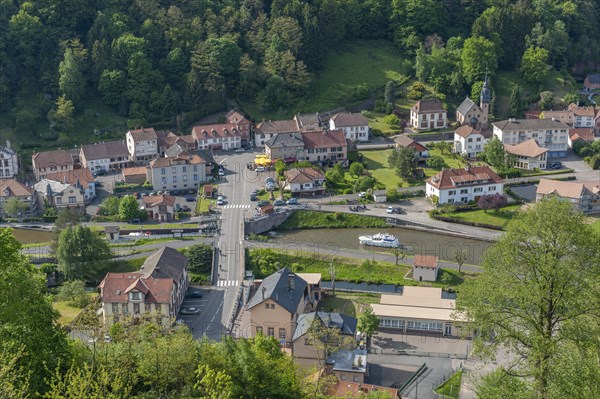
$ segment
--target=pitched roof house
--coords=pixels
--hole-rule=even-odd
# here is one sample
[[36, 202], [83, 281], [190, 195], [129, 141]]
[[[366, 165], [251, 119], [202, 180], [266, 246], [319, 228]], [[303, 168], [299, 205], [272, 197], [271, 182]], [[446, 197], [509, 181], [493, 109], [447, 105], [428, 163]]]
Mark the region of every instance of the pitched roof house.
[[414, 256], [413, 265], [413, 279], [416, 281], [436, 281], [439, 269], [438, 260], [437, 256], [431, 255], [418, 254]]
[[241, 145], [245, 146], [249, 144], [251, 139], [250, 134], [251, 136], [251, 125], [250, 121], [239, 112], [234, 110], [230, 110], [225, 116], [228, 123], [232, 123], [237, 125], [238, 129], [241, 134]]
[[82, 146], [80, 150], [80, 160], [84, 168], [89, 168], [92, 172], [101, 171], [99, 170], [105, 171], [117, 169], [121, 169], [129, 165], [129, 151], [125, 142], [123, 141], [113, 141]]
[[550, 150], [547, 148], [540, 147], [535, 140], [531, 139], [515, 145], [504, 144], [504, 147], [506, 152], [515, 156], [516, 158], [513, 164], [516, 168], [531, 170], [536, 169], [546, 169], [547, 165], [547, 154]]
[[291, 119], [292, 120], [275, 120], [263, 121], [257, 124], [254, 129], [255, 137], [255, 144], [258, 148], [264, 146], [266, 142], [281, 133], [299, 133], [301, 129], [298, 126], [295, 120]]
[[588, 182], [585, 183], [562, 181], [546, 179], [541, 179], [536, 192], [536, 202], [547, 196], [557, 196], [569, 202], [577, 209], [586, 214], [600, 213], [600, 181]]
[[295, 161], [296, 160], [302, 160], [304, 156], [304, 143], [303, 136], [299, 133], [278, 133], [264, 143], [266, 158], [273, 160], [278, 159]]
[[147, 215], [149, 219], [153, 220], [157, 220], [162, 222], [172, 220], [174, 216], [174, 206], [176, 199], [175, 197], [168, 195], [156, 195], [154, 196], [148, 196], [142, 197], [143, 208]]
[[470, 125], [463, 125], [456, 129], [454, 133], [454, 152], [465, 155], [469, 158], [476, 158], [484, 150], [484, 146], [487, 141], [486, 137], [481, 130], [477, 129]]
[[83, 189], [85, 201], [92, 200], [96, 195], [95, 187], [96, 187], [95, 179], [88, 167], [87, 168], [75, 169], [71, 171], [63, 171], [46, 175], [46, 179], [68, 184]]
[[305, 131], [301, 132], [305, 153], [305, 160], [312, 162], [337, 162], [346, 160], [348, 148], [347, 141], [343, 131], [339, 130], [319, 131]]
[[215, 124], [194, 126], [192, 130], [192, 135], [197, 143], [197, 148], [201, 150], [209, 149], [216, 150], [229, 150], [241, 148], [242, 144], [242, 134], [237, 124], [231, 123], [225, 123], [221, 124]]
[[191, 155], [186, 152], [181, 152], [180, 155], [157, 158], [151, 161], [147, 168], [147, 181], [150, 182], [155, 190], [187, 190], [191, 188], [197, 189], [200, 185], [208, 180], [210, 171], [207, 169], [205, 160], [198, 155]]
[[291, 191], [292, 196], [315, 195], [323, 194], [324, 188], [323, 183], [325, 179], [324, 175], [321, 171], [311, 168], [296, 168], [285, 171], [285, 184], [284, 189]]
[[600, 88], [600, 74], [588, 74], [585, 79], [584, 82], [584, 89], [588, 91], [592, 91], [592, 90]]
[[595, 140], [594, 136], [594, 132], [592, 128], [574, 128], [569, 131], [569, 147], [573, 148], [573, 143], [579, 140], [589, 143], [591, 143]]
[[108, 273], [100, 284], [102, 307], [101, 311], [105, 325], [109, 326], [116, 322], [132, 317], [148, 317], [159, 322], [164, 326], [168, 326], [179, 311], [189, 284], [189, 279], [187, 271], [187, 258], [178, 251], [168, 247], [163, 247], [146, 259], [139, 272], [125, 273]]
[[420, 158], [428, 158], [428, 148], [422, 144], [416, 141], [406, 134], [400, 134], [394, 141], [396, 145], [396, 148], [402, 147], [406, 148], [407, 147], [412, 148], [417, 154]]
[[488, 166], [469, 166], [465, 168], [453, 169], [444, 169], [426, 180], [426, 196], [439, 204], [454, 203], [467, 203], [470, 201], [477, 201], [481, 195], [493, 195], [497, 193], [503, 194], [504, 180], [499, 176]]
[[37, 183], [34, 186], [39, 203], [46, 203], [57, 208], [74, 208], [83, 212], [85, 211], [85, 200], [83, 186], [78, 186], [53, 180], [43, 178]]
[[368, 119], [360, 113], [349, 113], [343, 112], [335, 115], [329, 120], [329, 128], [332, 130], [340, 129], [344, 131], [346, 138], [358, 142], [369, 141], [369, 132]]
[[0, 179], [0, 217], [11, 216], [19, 216], [17, 215], [8, 215], [5, 208], [6, 204], [11, 198], [15, 198], [26, 206], [25, 210], [22, 212], [21, 216], [31, 216], [36, 213], [38, 204], [34, 189], [19, 182], [11, 178]]
[[74, 168], [74, 164], [72, 156], [70, 152], [66, 150], [58, 149], [60, 150], [39, 152], [32, 155], [32, 166], [36, 179], [39, 180], [48, 174], [63, 171], [72, 171]]
[[444, 108], [442, 102], [438, 99], [424, 99], [419, 101], [410, 109], [410, 123], [412, 127], [418, 130], [447, 128], [447, 112]]
[[0, 146], [0, 178], [11, 178], [16, 175], [17, 175], [19, 166], [17, 154], [15, 150], [11, 148], [10, 142], [7, 139], [6, 146]]
[[521, 143], [530, 139], [534, 139], [540, 147], [549, 148], [548, 157], [563, 157], [567, 155], [568, 141], [568, 132], [572, 127], [557, 120], [549, 119], [516, 119], [512, 118], [507, 120], [495, 122], [493, 124], [493, 134], [504, 144], [508, 144], [513, 145]]
[[126, 135], [126, 141], [129, 155], [131, 162], [146, 162], [158, 156], [159, 155], [158, 146], [158, 138], [157, 134], [153, 128], [144, 128], [127, 131]]

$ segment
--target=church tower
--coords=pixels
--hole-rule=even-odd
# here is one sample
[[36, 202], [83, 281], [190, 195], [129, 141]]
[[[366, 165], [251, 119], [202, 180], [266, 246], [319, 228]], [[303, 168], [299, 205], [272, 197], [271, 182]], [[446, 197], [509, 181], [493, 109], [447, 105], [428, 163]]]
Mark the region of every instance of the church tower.
[[482, 112], [481, 125], [482, 129], [488, 128], [489, 116], [489, 110], [491, 98], [491, 92], [489, 88], [488, 79], [487, 74], [486, 74], [483, 86], [481, 91], [480, 98], [480, 107]]

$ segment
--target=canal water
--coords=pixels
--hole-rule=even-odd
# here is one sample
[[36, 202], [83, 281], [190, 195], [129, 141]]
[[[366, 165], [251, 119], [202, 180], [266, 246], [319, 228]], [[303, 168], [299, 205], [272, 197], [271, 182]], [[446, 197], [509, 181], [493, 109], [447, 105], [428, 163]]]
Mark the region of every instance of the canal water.
[[358, 241], [359, 235], [371, 235], [379, 232], [383, 232], [395, 235], [409, 255], [420, 254], [436, 255], [439, 259], [451, 261], [456, 250], [463, 249], [468, 255], [467, 264], [480, 264], [483, 256], [492, 243], [476, 239], [464, 238], [430, 232], [408, 229], [400, 227], [391, 227], [378, 229], [360, 228], [336, 229], [321, 229], [278, 231], [278, 235], [271, 240], [282, 243], [309, 243], [318, 244], [334, 252], [336, 248], [358, 249], [368, 251], [390, 252], [390, 248], [384, 248], [361, 245]]
[[31, 244], [47, 242], [51, 241], [51, 232], [47, 231], [31, 230], [27, 229], [23, 229], [13, 228], [12, 231], [13, 234], [18, 241], [23, 244]]

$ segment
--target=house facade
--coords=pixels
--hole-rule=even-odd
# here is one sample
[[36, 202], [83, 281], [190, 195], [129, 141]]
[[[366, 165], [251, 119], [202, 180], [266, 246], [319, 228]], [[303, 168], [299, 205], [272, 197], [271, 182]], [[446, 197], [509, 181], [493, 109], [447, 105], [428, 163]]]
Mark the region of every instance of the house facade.
[[413, 269], [412, 269], [414, 281], [430, 281], [435, 282], [437, 279], [439, 269], [438, 260], [437, 256], [429, 255], [418, 254], [414, 256], [413, 265]]
[[561, 122], [551, 119], [510, 119], [493, 123], [493, 133], [504, 145], [514, 145], [519, 144], [531, 139], [535, 140], [540, 147], [549, 149], [548, 157], [564, 157], [567, 155], [568, 143], [568, 138], [571, 127]]
[[573, 127], [578, 128], [595, 128], [595, 121], [596, 111], [594, 107], [585, 107], [579, 106], [575, 103], [571, 103], [568, 107], [568, 111], [572, 112], [574, 116], [574, 122]]
[[242, 147], [242, 136], [238, 126], [232, 123], [227, 123], [223, 124], [220, 124], [193, 126], [192, 135], [196, 141], [198, 150], [205, 150], [209, 149], [214, 150], [233, 150]]
[[454, 152], [468, 157], [474, 159], [484, 150], [484, 146], [487, 141], [481, 131], [476, 129], [470, 125], [464, 125], [455, 130], [454, 135]]
[[304, 159], [304, 145], [303, 136], [299, 133], [280, 133], [275, 135], [271, 139], [264, 143], [265, 153], [268, 159], [273, 160], [277, 159], [286, 160], [300, 160]]
[[359, 113], [338, 113], [329, 120], [329, 130], [335, 130], [340, 129], [343, 131], [346, 138], [356, 142], [364, 142], [369, 140], [369, 132], [368, 119], [363, 115]]
[[252, 143], [251, 132], [251, 122], [239, 112], [234, 110], [230, 110], [225, 116], [227, 122], [236, 125], [241, 135], [241, 146], [246, 146]]
[[410, 126], [417, 130], [427, 130], [442, 129], [447, 127], [447, 112], [443, 107], [442, 102], [438, 99], [424, 99], [419, 101], [410, 109]]
[[296, 168], [285, 171], [285, 181], [284, 190], [289, 190], [294, 197], [297, 196], [320, 195], [324, 192], [325, 188], [324, 184], [325, 176], [321, 171], [310, 168]]
[[342, 162], [347, 160], [347, 155], [348, 147], [345, 135], [342, 130], [333, 130], [323, 131], [305, 131], [301, 132], [302, 139], [304, 144], [304, 160], [315, 163], [320, 163], [324, 164]]
[[277, 338], [282, 344], [287, 343], [292, 339], [298, 316], [304, 312], [309, 304], [310, 295], [307, 282], [287, 268], [283, 268], [261, 281], [256, 281], [253, 295], [247, 305], [247, 310], [250, 314], [250, 325], [246, 327], [245, 336], [252, 337], [259, 333]]
[[254, 129], [255, 147], [263, 147], [268, 142], [280, 134], [299, 134], [300, 130], [295, 120], [278, 120], [274, 121], [271, 120], [267, 121], [263, 121], [257, 124]]
[[149, 220], [155, 220], [161, 222], [169, 221], [174, 219], [174, 206], [176, 201], [175, 197], [168, 195], [156, 195], [152, 196], [148, 196], [142, 197], [142, 208], [146, 213]]
[[91, 172], [88, 168], [84, 168], [80, 169], [74, 169], [73, 171], [53, 173], [46, 175], [46, 179], [69, 184], [83, 190], [84, 200], [86, 203], [91, 201], [96, 195], [96, 186], [95, 179]]
[[172, 132], [168, 131], [156, 131], [157, 137], [159, 155], [164, 157], [167, 150], [174, 145], [179, 145], [184, 151], [191, 152], [196, 150], [196, 141], [192, 135], [185, 135], [179, 136]]
[[338, 379], [343, 382], [349, 381], [355, 383], [362, 384], [368, 375], [367, 354], [366, 350], [357, 349], [351, 350], [339, 349], [328, 357], [326, 360], [326, 370], [329, 374], [333, 375]]
[[480, 103], [478, 105], [467, 96], [456, 111], [456, 119], [459, 124], [464, 125], [469, 125], [479, 130], [486, 129], [489, 122], [489, 108], [491, 100], [491, 91], [489, 87], [487, 76], [486, 76], [480, 96]]
[[497, 193], [502, 194], [504, 186], [504, 180], [497, 175], [489, 166], [469, 166], [469, 167], [458, 169], [444, 169], [426, 180], [426, 196], [439, 204], [466, 203], [470, 201], [478, 201], [480, 196], [485, 195], [493, 195]]
[[139, 318], [143, 318], [154, 321], [165, 327], [170, 326], [179, 311], [189, 284], [189, 277], [187, 271], [187, 258], [174, 249], [166, 247], [160, 249], [146, 259], [139, 272], [125, 273], [108, 273], [100, 284], [101, 312], [106, 328], [117, 322], [125, 322]]
[[428, 148], [422, 144], [416, 141], [406, 134], [400, 134], [394, 141], [397, 148], [404, 148], [408, 147], [413, 149], [418, 157], [422, 159], [428, 158], [429, 154], [428, 153]]
[[573, 149], [573, 143], [579, 141], [583, 141], [588, 143], [592, 143], [595, 140], [594, 135], [594, 130], [591, 128], [574, 128], [569, 130], [568, 146]]
[[0, 179], [5, 178], [12, 178], [18, 174], [18, 159], [16, 151], [11, 148], [10, 141], [6, 141], [6, 146], [0, 146]]
[[85, 213], [85, 202], [84, 189], [80, 186], [76, 186], [58, 181], [43, 178], [33, 186], [38, 197], [38, 202], [41, 204], [47, 204], [58, 209], [73, 208]]
[[190, 155], [187, 153], [182, 153], [175, 157], [167, 157], [157, 158], [151, 161], [146, 170], [147, 171], [146, 180], [152, 184], [154, 190], [179, 190], [193, 188], [197, 189], [201, 184], [207, 182], [207, 172], [206, 163], [199, 155]]
[[297, 363], [306, 367], [318, 366], [318, 361], [326, 359], [326, 354], [323, 348], [316, 348], [310, 339], [309, 330], [312, 324], [316, 322], [321, 323], [322, 327], [335, 329], [339, 331], [341, 337], [354, 341], [354, 337], [356, 333], [357, 319], [353, 317], [338, 313], [321, 312], [302, 313], [298, 318], [291, 341], [292, 356]]
[[146, 163], [155, 158], [158, 157], [158, 138], [154, 128], [147, 128], [143, 129], [129, 130], [126, 135], [126, 142], [130, 161], [135, 162]]
[[302, 131], [315, 130], [321, 130], [323, 122], [319, 113], [309, 114], [303, 114], [297, 113], [293, 119], [296, 124], [298, 129]]
[[74, 164], [72, 156], [70, 152], [66, 150], [56, 150], [54, 151], [49, 151], [36, 153], [32, 155], [32, 166], [36, 180], [40, 180], [45, 176], [52, 173], [73, 171], [74, 167]]
[[584, 89], [589, 92], [596, 89], [600, 89], [600, 74], [588, 74], [585, 79], [584, 82]]
[[545, 179], [541, 179], [536, 192], [536, 202], [548, 196], [556, 196], [569, 202], [577, 209], [586, 214], [595, 214], [600, 213], [600, 181], [585, 183], [574, 182]]
[[13, 198], [15, 198], [23, 204], [24, 211], [20, 211], [22, 217], [34, 216], [38, 210], [37, 196], [34, 189], [19, 182], [11, 178], [0, 179], [0, 217], [17, 216], [20, 215], [9, 215], [6, 210], [6, 203]]
[[93, 173], [100, 171], [106, 172], [110, 170], [119, 170], [127, 167], [130, 163], [129, 156], [129, 152], [126, 143], [123, 141], [116, 141], [112, 142], [108, 142], [82, 146], [80, 152], [80, 161], [83, 167], [88, 169]]
[[547, 169], [547, 156], [549, 149], [540, 147], [535, 140], [531, 139], [522, 143], [514, 145], [505, 145], [504, 147], [506, 152], [515, 156], [515, 160], [512, 165], [517, 168], [530, 170], [537, 169]]

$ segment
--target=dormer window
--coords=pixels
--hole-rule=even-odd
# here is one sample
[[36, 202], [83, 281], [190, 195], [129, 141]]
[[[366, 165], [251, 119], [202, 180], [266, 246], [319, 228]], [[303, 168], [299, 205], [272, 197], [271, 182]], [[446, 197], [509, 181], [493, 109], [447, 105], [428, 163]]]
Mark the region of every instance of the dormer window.
[[133, 291], [129, 293], [129, 299], [132, 301], [138, 301], [142, 299], [141, 297], [141, 293], [136, 291]]

